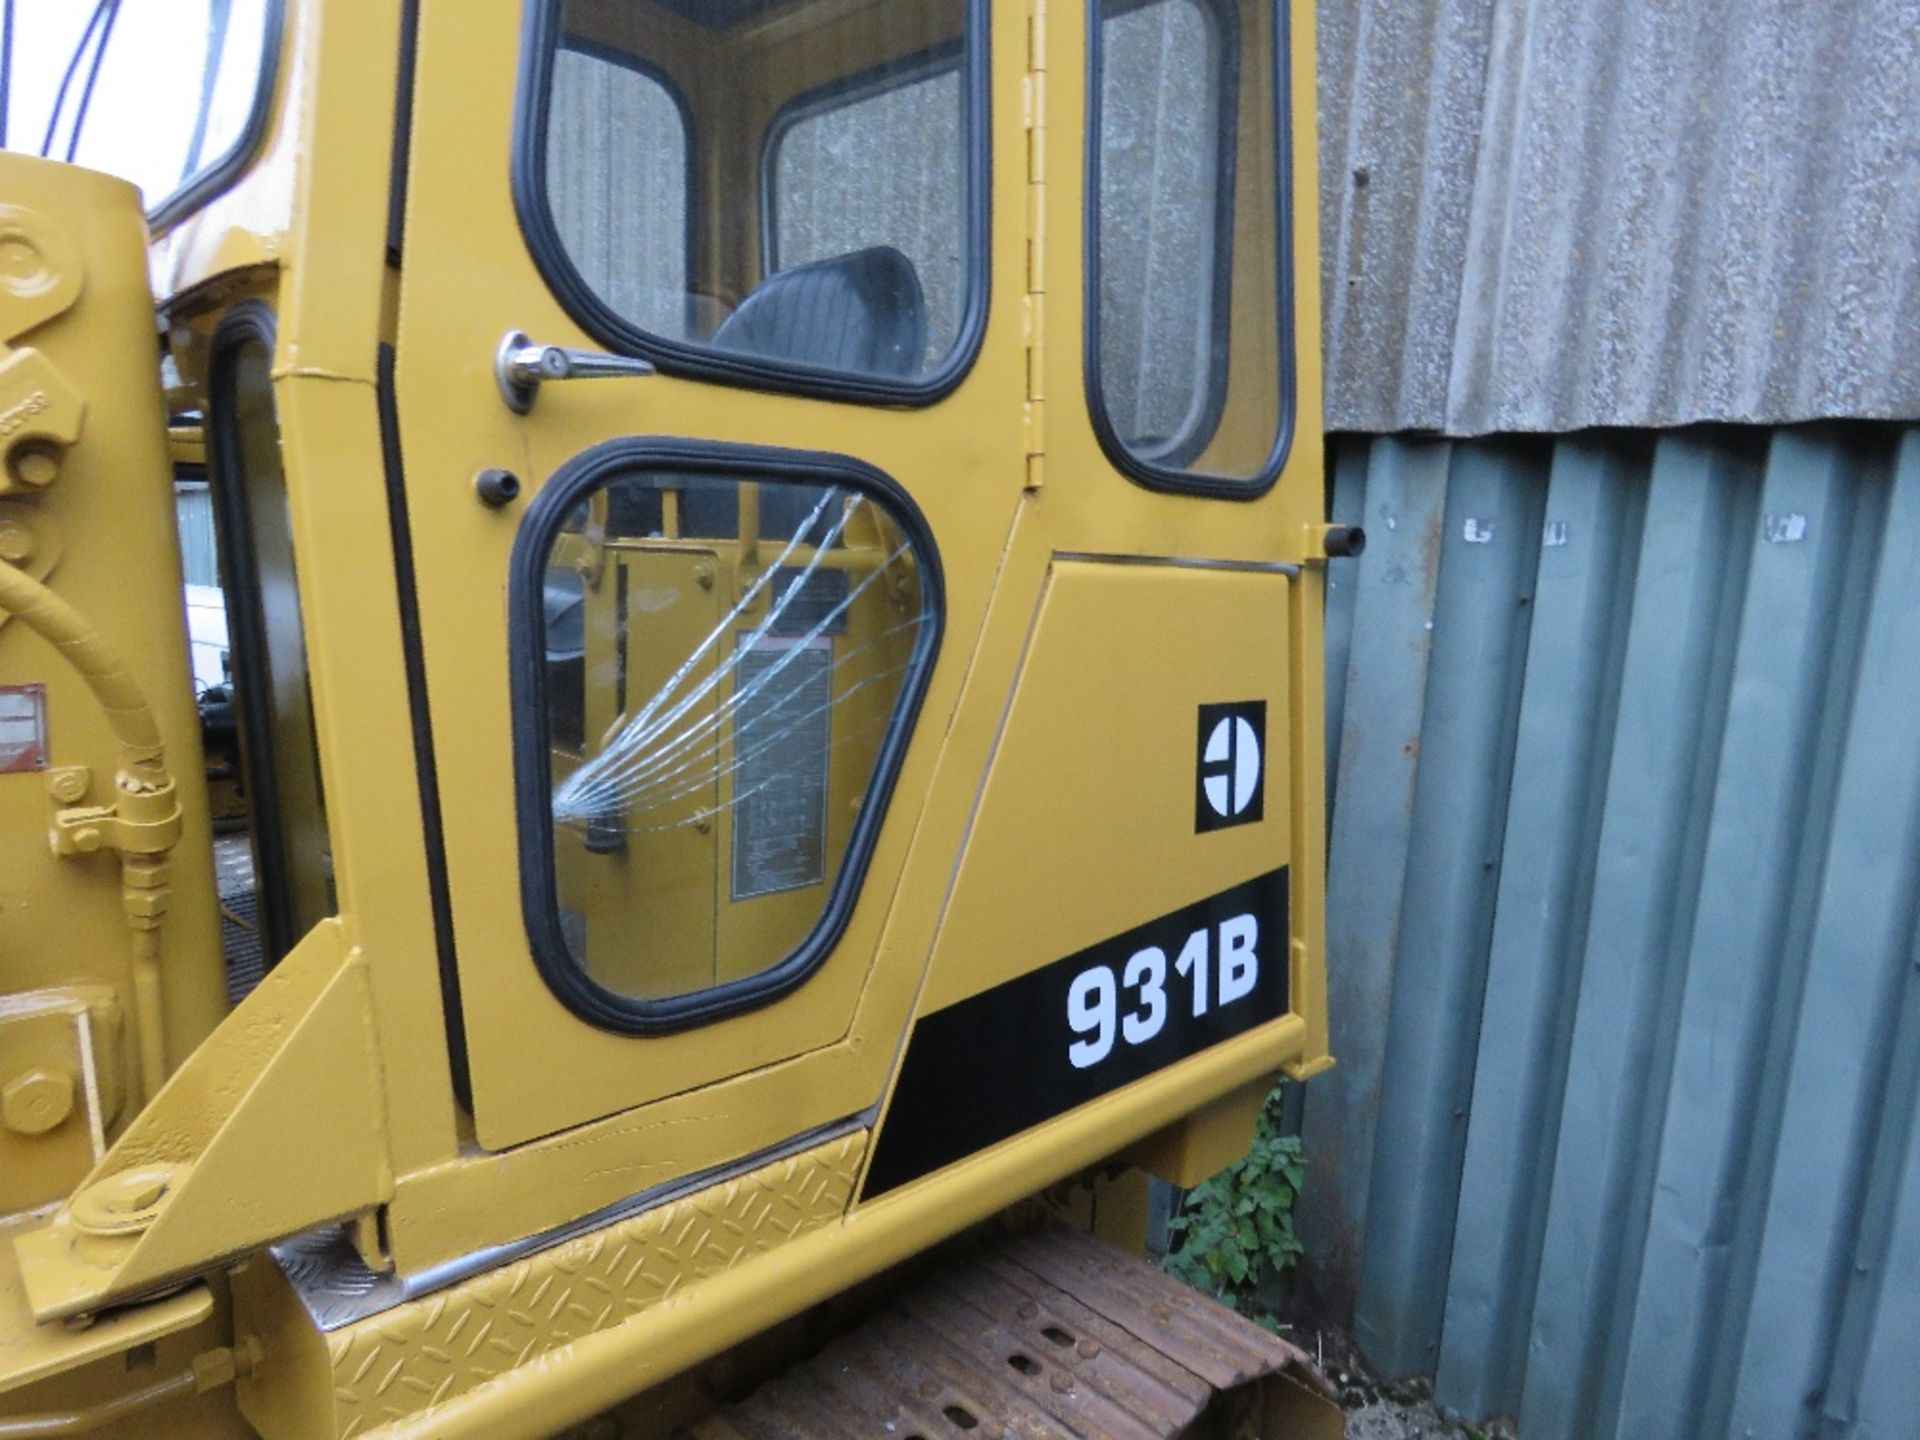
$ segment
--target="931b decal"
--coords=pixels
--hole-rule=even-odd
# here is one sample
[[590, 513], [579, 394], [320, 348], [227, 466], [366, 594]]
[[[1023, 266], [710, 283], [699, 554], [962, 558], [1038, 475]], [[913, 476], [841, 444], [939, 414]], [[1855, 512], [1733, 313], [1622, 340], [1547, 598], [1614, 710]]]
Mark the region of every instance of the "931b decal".
[[902, 1185], [1119, 1087], [1288, 1013], [1288, 875], [1282, 867], [919, 1019], [911, 1037], [863, 1192], [868, 1198]]
[[[1075, 977], [1068, 990], [1068, 1024], [1082, 1038], [1068, 1045], [1069, 1061], [1081, 1070], [1105, 1060], [1113, 1051], [1117, 1033], [1130, 1045], [1146, 1044], [1161, 1034], [1169, 1016], [1167, 950], [1151, 944], [1135, 952], [1124, 964], [1117, 982], [1113, 966], [1097, 964]], [[1196, 929], [1180, 947], [1173, 971], [1184, 981], [1194, 1020], [1208, 1014], [1215, 956], [1219, 960], [1218, 1003], [1227, 1005], [1251, 995], [1259, 978], [1259, 917], [1251, 912], [1230, 917], [1216, 927]], [[1120, 1014], [1122, 991], [1127, 999], [1126, 1013]]]

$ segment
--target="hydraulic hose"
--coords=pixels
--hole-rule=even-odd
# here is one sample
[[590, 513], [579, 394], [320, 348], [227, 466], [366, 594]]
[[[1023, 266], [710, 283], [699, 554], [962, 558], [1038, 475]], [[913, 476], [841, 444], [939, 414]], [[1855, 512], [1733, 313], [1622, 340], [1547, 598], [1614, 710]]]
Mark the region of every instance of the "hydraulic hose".
[[138, 847], [120, 847], [123, 910], [131, 933], [131, 959], [143, 1094], [149, 1101], [165, 1079], [164, 1031], [159, 973], [160, 933], [170, 899], [168, 852], [178, 835], [178, 812], [158, 727], [141, 687], [107, 641], [78, 610], [15, 565], [0, 560], [0, 609], [48, 642], [90, 689], [105, 715], [121, 754], [115, 781], [118, 817], [151, 838]]
[[163, 746], [154, 716], [137, 681], [90, 622], [61, 597], [11, 563], [0, 560], [0, 609], [10, 612], [15, 619], [50, 643], [86, 684], [100, 704], [121, 751], [121, 768], [138, 784], [162, 789], [171, 781], [164, 764]]

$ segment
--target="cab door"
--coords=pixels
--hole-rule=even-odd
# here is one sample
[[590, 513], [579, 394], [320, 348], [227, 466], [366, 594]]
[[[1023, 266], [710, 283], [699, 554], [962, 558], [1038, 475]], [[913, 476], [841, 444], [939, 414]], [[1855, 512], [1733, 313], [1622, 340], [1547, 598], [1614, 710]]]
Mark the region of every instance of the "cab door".
[[986, 0], [727, 0], [529, 0], [525, 7], [424, 0], [417, 35], [390, 410], [410, 527], [438, 795], [452, 954], [442, 977], [479, 1143], [493, 1150], [686, 1093], [731, 1086], [699, 1124], [673, 1118], [687, 1170], [741, 1155], [870, 1106], [885, 1062], [848, 1036], [949, 711], [1023, 483], [1020, 234], [989, 238], [989, 209], [1018, 213], [1020, 176], [995, 183], [987, 156], [1021, 143], [1020, 116], [995, 116], [988, 96], [1020, 82], [1023, 54], [989, 55]]

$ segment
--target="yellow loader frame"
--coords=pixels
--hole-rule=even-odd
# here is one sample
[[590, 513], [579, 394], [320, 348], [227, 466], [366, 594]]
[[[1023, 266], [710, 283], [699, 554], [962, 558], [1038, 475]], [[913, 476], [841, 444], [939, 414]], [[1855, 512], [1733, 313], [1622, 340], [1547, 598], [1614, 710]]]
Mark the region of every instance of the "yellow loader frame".
[[[1129, 481], [1105, 454], [1084, 402], [1085, 7], [1056, 0], [993, 0], [989, 17], [990, 221], [985, 331], [966, 378], [937, 404], [901, 408], [756, 392], [665, 373], [551, 388], [524, 414], [501, 403], [495, 360], [508, 329], [560, 346], [599, 348], [550, 291], [522, 243], [508, 172], [523, 41], [521, 7], [501, 0], [288, 0], [263, 144], [234, 184], [148, 241], [132, 187], [52, 163], [0, 155], [0, 239], [32, 274], [0, 295], [0, 417], [13, 418], [0, 493], [0, 687], [43, 687], [48, 769], [0, 778], [0, 1081], [9, 1103], [0, 1161], [19, 1211], [0, 1226], [0, 1408], [0, 1434], [506, 1435], [550, 1433], [666, 1380], [1057, 1183], [1115, 1159], [1190, 1184], [1243, 1152], [1272, 1077], [1324, 1069], [1323, 506], [1312, 3], [1290, 0], [1287, 117], [1293, 354], [1260, 354], [1257, 325], [1240, 327], [1235, 362], [1292, 382], [1292, 442], [1276, 485], [1245, 501], [1165, 493]], [[596, 1028], [556, 998], [530, 960], [518, 893], [506, 580], [517, 527], [547, 481], [585, 451], [636, 437], [851, 457], [896, 479], [926, 516], [945, 575], [942, 641], [861, 890], [829, 959], [789, 996], [698, 1029], [651, 1037]], [[273, 377], [335, 901], [251, 996], [227, 1012], [170, 510], [172, 465], [201, 459], [202, 437], [179, 417], [202, 406], [221, 331], [247, 306], [270, 315]], [[1286, 1013], [973, 1150], [898, 1165], [882, 1189], [869, 1173], [924, 1021], [1238, 884], [1284, 872]], [[1266, 698], [1266, 822], [1194, 839], [1195, 703]], [[179, 374], [166, 449], [145, 276]], [[1135, 1192], [1102, 1178], [1109, 1234], [1139, 1225]], [[474, 477], [505, 470], [523, 487], [507, 504], [478, 504]], [[302, 1268], [364, 1278], [331, 1309]]]

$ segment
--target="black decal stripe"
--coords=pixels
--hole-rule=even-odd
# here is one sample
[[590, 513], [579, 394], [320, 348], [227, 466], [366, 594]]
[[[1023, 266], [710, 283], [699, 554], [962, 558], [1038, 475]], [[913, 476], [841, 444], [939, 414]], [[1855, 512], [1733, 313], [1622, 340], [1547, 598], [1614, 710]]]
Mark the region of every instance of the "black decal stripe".
[[[919, 1019], [910, 1038], [894, 1095], [861, 1196], [871, 1199], [1289, 1012], [1288, 871], [1283, 867]], [[1117, 1035], [1111, 1052], [1096, 1064], [1077, 1069], [1069, 1058], [1069, 1045], [1079, 1037], [1068, 1025], [1068, 992], [1078, 975], [1105, 964], [1119, 982], [1131, 955], [1151, 945], [1167, 955], [1166, 1023], [1153, 1038], [1137, 1046]], [[1247, 913], [1259, 919], [1259, 974], [1253, 992], [1225, 1005], [1219, 1004], [1219, 925]], [[1176, 973], [1176, 960], [1190, 935], [1208, 931], [1208, 1008], [1204, 1016], [1192, 1015], [1192, 980]], [[1140, 1010], [1136, 991], [1119, 986], [1119, 1014]]]

